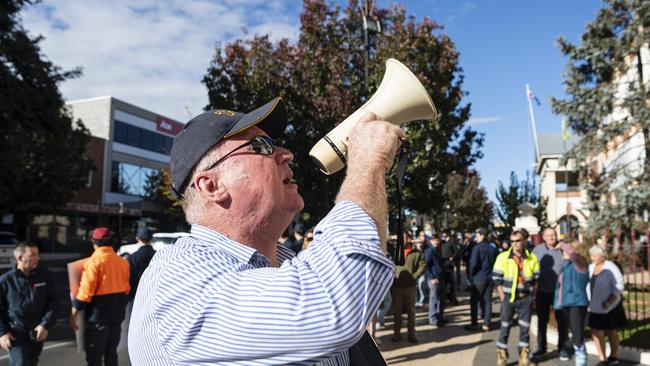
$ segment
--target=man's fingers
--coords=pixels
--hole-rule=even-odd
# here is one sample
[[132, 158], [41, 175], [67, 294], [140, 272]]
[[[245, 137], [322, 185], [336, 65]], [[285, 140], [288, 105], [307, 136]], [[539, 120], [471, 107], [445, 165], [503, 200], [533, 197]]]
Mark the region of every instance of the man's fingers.
[[372, 112], [366, 112], [359, 120], [359, 122], [366, 122], [380, 120], [380, 117], [374, 113]]
[[8, 334], [10, 339], [13, 340], [15, 340], [15, 336], [14, 338], [13, 334], [10, 333]]
[[402, 128], [398, 127], [397, 128], [397, 134], [399, 139], [406, 139], [406, 134], [404, 130]]

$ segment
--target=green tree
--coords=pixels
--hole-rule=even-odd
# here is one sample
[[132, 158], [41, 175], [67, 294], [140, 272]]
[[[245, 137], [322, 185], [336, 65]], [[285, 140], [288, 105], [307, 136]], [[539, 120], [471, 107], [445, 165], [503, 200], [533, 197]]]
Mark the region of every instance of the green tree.
[[34, 212], [38, 210], [53, 210], [65, 204], [86, 181], [91, 166], [89, 161], [83, 158], [89, 134], [81, 122], [74, 123], [64, 107], [64, 102], [56, 84], [81, 74], [79, 70], [63, 71], [48, 61], [40, 51], [39, 44], [41, 37], [30, 37], [20, 22], [19, 11], [31, 1], [15, 0], [0, 0], [0, 157], [0, 212]]
[[[595, 19], [588, 24], [579, 44], [574, 45], [561, 36], [558, 40], [559, 47], [568, 60], [564, 78], [566, 99], [552, 98], [553, 111], [566, 117], [569, 125], [582, 139], [566, 154], [565, 159], [575, 159], [582, 186], [587, 191], [588, 225], [590, 231], [627, 228], [648, 229], [648, 223], [640, 219], [644, 210], [648, 210], [650, 194], [650, 92], [648, 87], [650, 56], [648, 45], [650, 38], [650, 2], [642, 0], [605, 0]], [[635, 137], [640, 140], [641, 152], [645, 154], [645, 161], [635, 158], [629, 162]]]
[[536, 205], [535, 216], [538, 220], [538, 224], [543, 227], [548, 226], [546, 211], [546, 200], [541, 198], [539, 188], [534, 176], [527, 170], [525, 179], [519, 180], [515, 173], [511, 172], [509, 180], [509, 186], [506, 188], [500, 180], [496, 192], [497, 204], [496, 211], [497, 217], [503, 225], [502, 234], [509, 235], [515, 225], [515, 220], [519, 215], [518, 206], [525, 202]]
[[172, 182], [170, 172], [168, 168], [154, 171], [147, 175], [147, 180], [145, 186], [145, 198], [149, 201], [159, 204], [163, 211], [173, 219], [179, 219], [183, 218], [183, 211], [179, 201], [175, 197], [172, 192]]
[[489, 199], [485, 190], [481, 185], [480, 175], [475, 170], [468, 170], [461, 174], [457, 173], [449, 175], [447, 183], [447, 192], [449, 200], [448, 219], [450, 229], [460, 232], [470, 232], [481, 227], [489, 228], [493, 215], [493, 206]]
[[[404, 206], [423, 213], [439, 211], [443, 208], [443, 192], [447, 176], [454, 171], [462, 171], [481, 157], [482, 135], [464, 126], [469, 116], [470, 106], [462, 103], [462, 71], [458, 65], [458, 54], [451, 39], [442, 33], [439, 25], [429, 18], [417, 23], [413, 17], [407, 17], [404, 7], [396, 6], [386, 9], [374, 8], [373, 14], [382, 24], [383, 34], [371, 34], [369, 50], [369, 93], [365, 88], [365, 67], [361, 12], [357, 1], [351, 1], [345, 9], [321, 0], [305, 0], [301, 20], [300, 34], [295, 44], [285, 39], [274, 43], [266, 36], [257, 36], [247, 40], [237, 40], [224, 46], [218, 45], [214, 58], [202, 82], [207, 86], [210, 104], [206, 108], [228, 108], [247, 111], [279, 95], [283, 97], [288, 107], [290, 125], [281, 143], [291, 148], [296, 155], [292, 166], [306, 202], [306, 213], [315, 220], [320, 219], [331, 207], [344, 173], [326, 176], [319, 172], [307, 154], [315, 142], [360, 106], [378, 86], [383, 76], [385, 59], [392, 57], [402, 61], [418, 76], [436, 104], [440, 117], [436, 123], [421, 121], [408, 124], [407, 134], [413, 148], [408, 152], [410, 161], [405, 176]], [[394, 168], [390, 178], [389, 195], [391, 203], [395, 202]]]

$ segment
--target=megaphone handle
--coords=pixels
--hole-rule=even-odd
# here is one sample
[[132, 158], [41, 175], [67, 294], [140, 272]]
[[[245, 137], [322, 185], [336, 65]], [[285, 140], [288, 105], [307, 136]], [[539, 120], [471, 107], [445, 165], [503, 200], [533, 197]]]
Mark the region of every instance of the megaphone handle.
[[398, 156], [398, 162], [396, 178], [397, 182], [398, 219], [397, 222], [397, 241], [393, 258], [395, 264], [401, 266], [405, 264], [404, 249], [404, 239], [402, 222], [403, 220], [402, 197], [402, 189], [403, 177], [407, 161], [407, 152], [409, 144], [408, 141], [403, 141]]

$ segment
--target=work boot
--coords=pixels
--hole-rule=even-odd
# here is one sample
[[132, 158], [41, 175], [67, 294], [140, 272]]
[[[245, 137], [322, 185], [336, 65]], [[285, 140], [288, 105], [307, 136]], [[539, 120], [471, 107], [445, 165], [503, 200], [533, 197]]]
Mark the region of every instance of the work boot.
[[506, 366], [508, 357], [507, 349], [497, 348], [497, 366]]
[[519, 359], [518, 366], [528, 366], [529, 364], [529, 349], [528, 347], [524, 347], [519, 350]]

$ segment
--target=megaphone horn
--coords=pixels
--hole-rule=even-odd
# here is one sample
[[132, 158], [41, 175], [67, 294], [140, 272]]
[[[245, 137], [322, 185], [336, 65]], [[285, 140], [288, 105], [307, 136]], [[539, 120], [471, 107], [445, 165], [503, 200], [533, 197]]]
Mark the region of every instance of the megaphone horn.
[[434, 120], [437, 115], [436, 109], [427, 91], [418, 79], [405, 65], [394, 59], [387, 59], [386, 64], [386, 71], [378, 89], [369, 100], [324, 137], [312, 148], [309, 154], [324, 174], [332, 174], [342, 169], [346, 165], [347, 151], [346, 139], [351, 128], [366, 112], [373, 112], [385, 120], [397, 125], [416, 120]]

